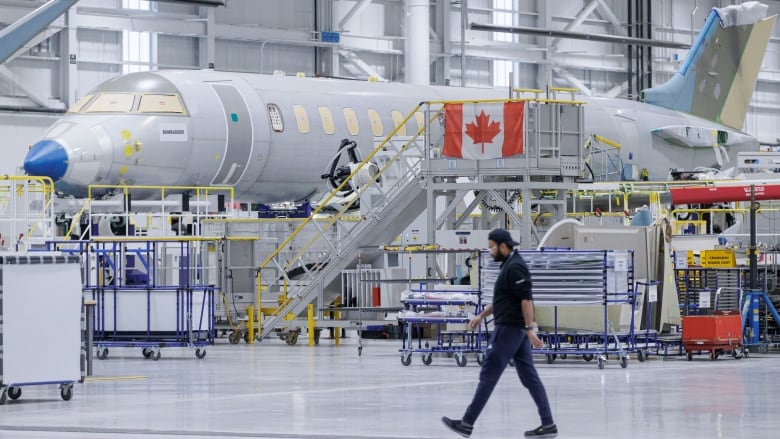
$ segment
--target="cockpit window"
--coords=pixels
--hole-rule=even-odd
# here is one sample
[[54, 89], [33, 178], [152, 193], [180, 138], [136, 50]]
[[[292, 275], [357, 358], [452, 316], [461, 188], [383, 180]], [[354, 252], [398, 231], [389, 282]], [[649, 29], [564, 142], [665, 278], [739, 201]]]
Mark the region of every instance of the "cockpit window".
[[128, 113], [132, 110], [135, 94], [133, 93], [102, 93], [86, 108], [85, 113]]
[[139, 106], [137, 111], [140, 113], [170, 113], [181, 114], [185, 113], [184, 109], [177, 95], [157, 94], [145, 94], [141, 96]]
[[79, 113], [84, 106], [94, 97], [94, 94], [88, 94], [80, 99], [67, 110], [67, 113]]

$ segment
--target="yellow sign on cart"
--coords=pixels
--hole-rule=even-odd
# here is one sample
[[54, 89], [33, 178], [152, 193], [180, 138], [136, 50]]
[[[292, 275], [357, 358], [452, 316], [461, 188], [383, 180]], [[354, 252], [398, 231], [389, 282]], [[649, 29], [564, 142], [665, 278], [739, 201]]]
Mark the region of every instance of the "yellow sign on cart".
[[736, 267], [736, 260], [733, 250], [717, 249], [715, 250], [701, 250], [701, 263], [702, 267], [717, 268], [732, 268]]

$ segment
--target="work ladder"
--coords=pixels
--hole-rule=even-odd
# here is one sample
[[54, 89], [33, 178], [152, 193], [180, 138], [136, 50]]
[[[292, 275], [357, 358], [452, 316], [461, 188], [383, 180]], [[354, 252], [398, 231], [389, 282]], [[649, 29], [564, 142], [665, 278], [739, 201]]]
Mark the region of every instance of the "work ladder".
[[[288, 314], [299, 315], [310, 302], [319, 299], [320, 304], [335, 297], [324, 297], [324, 289], [339, 276], [342, 270], [354, 266], [360, 255], [378, 252], [379, 246], [395, 239], [408, 224], [398, 218], [415, 218], [426, 209], [426, 199], [420, 177], [424, 152], [424, 139], [422, 130], [410, 138], [396, 136], [397, 128], [373, 150], [348, 178], [320, 203], [318, 208], [287, 237], [259, 266], [260, 284], [282, 281], [286, 298], [272, 314], [264, 318], [261, 325], [260, 338], [265, 337], [281, 325]], [[331, 200], [341, 193], [352, 179], [362, 176], [364, 180], [354, 196], [325, 222], [313, 220]], [[361, 219], [355, 222], [339, 221], [342, 216], [353, 214], [351, 210], [359, 202]], [[304, 272], [293, 281], [288, 275], [295, 268]], [[419, 105], [397, 127], [402, 127], [418, 111]], [[307, 251], [314, 246], [329, 249], [318, 254]], [[291, 249], [295, 251], [294, 255], [286, 260], [280, 257]], [[312, 236], [307, 242], [298, 243], [296, 238], [302, 236]]]

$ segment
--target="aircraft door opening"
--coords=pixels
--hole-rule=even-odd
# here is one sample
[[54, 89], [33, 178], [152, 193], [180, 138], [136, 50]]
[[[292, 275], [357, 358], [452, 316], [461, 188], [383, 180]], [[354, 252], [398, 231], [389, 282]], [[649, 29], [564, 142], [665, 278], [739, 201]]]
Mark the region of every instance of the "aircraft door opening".
[[211, 185], [235, 185], [241, 178], [246, 171], [252, 153], [253, 141], [253, 130], [251, 118], [246, 102], [236, 87], [230, 84], [221, 84], [215, 83], [211, 85], [220, 100], [224, 111], [227, 129], [226, 148], [222, 163], [219, 170], [213, 180]]

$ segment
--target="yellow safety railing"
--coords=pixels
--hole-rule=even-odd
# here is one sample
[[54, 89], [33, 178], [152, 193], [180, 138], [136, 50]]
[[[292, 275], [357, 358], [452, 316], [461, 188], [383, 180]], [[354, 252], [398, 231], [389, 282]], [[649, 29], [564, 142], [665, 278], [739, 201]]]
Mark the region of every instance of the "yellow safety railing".
[[[71, 221], [71, 225], [66, 234], [65, 239], [69, 240], [75, 228], [80, 222], [80, 220], [84, 213], [87, 209], [92, 199], [91, 198], [87, 198], [81, 209], [74, 216]], [[80, 238], [83, 238], [83, 234]]]

